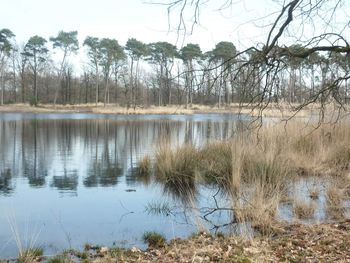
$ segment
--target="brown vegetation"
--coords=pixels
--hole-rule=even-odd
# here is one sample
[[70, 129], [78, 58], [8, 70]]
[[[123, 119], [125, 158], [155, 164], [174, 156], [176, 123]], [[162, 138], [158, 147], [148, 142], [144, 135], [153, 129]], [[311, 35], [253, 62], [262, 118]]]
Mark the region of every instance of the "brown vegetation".
[[274, 104], [272, 103], [262, 111], [257, 105], [251, 104], [243, 104], [233, 103], [220, 108], [216, 105], [202, 105], [194, 104], [190, 107], [186, 107], [183, 105], [151, 106], [143, 106], [131, 107], [121, 106], [117, 104], [108, 104], [104, 105], [103, 103], [94, 104], [94, 103], [67, 105], [38, 104], [37, 106], [32, 106], [29, 104], [17, 103], [15, 104], [8, 104], [0, 106], [0, 112], [32, 112], [36, 113], [47, 112], [86, 112], [104, 114], [123, 114], [127, 115], [132, 114], [138, 114], [142, 115], [147, 114], [184, 114], [188, 115], [196, 113], [227, 113], [246, 114], [252, 116], [277, 117], [282, 118], [287, 118], [295, 115], [297, 117], [307, 117], [314, 112], [318, 112], [320, 106], [316, 104], [305, 108], [299, 111], [296, 110], [296, 105], [286, 104]]
[[[350, 220], [331, 224], [309, 225], [296, 224], [290, 225], [279, 225], [278, 230], [273, 237], [256, 237], [249, 240], [234, 236], [214, 236], [205, 233], [201, 233], [185, 240], [175, 239], [166, 244], [161, 247], [149, 247], [146, 252], [134, 247], [130, 249], [114, 248], [102, 248], [98, 247], [94, 250], [89, 249], [85, 252], [89, 257], [82, 262], [100, 263], [115, 262], [321, 262], [350, 262], [350, 256], [348, 249], [350, 245]], [[76, 262], [78, 258], [74, 253], [66, 253], [60, 258], [66, 261], [54, 261], [57, 262]]]
[[315, 210], [315, 204], [312, 202], [307, 202], [299, 200], [295, 200], [293, 206], [294, 210], [294, 214], [300, 219], [308, 219], [313, 218]]
[[315, 128], [302, 122], [290, 122], [287, 126], [270, 124], [261, 128], [258, 133], [250, 131], [243, 133], [228, 141], [213, 142], [200, 148], [191, 145], [187, 145], [172, 149], [166, 144], [160, 146], [156, 154], [155, 163], [155, 170], [156, 178], [171, 188], [176, 189], [178, 197], [185, 192], [188, 196], [191, 191], [195, 191], [195, 182], [201, 182], [218, 185], [222, 190], [231, 196], [232, 203], [230, 208], [233, 213], [233, 222], [240, 223], [248, 222], [261, 233], [268, 234], [274, 231], [275, 217], [279, 204], [285, 200], [290, 200], [293, 205], [295, 216], [301, 219], [312, 219], [317, 208], [311, 200], [317, 198], [319, 193], [306, 193], [305, 198], [311, 198], [306, 202], [300, 202], [297, 193], [287, 196], [287, 188], [293, 180], [306, 176], [328, 176], [330, 185], [337, 181], [341, 181], [341, 186], [329, 187], [326, 194], [327, 204], [327, 210], [329, 218], [344, 219], [344, 211], [343, 202], [345, 193], [349, 192], [350, 186], [348, 175], [348, 164], [350, 160], [350, 136], [349, 132], [350, 124], [342, 123]]

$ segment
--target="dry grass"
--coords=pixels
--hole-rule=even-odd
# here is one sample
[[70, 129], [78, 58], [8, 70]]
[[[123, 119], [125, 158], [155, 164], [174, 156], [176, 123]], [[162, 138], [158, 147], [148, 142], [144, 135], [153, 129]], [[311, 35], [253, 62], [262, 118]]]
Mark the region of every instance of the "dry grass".
[[138, 163], [136, 168], [136, 172], [134, 175], [136, 180], [144, 185], [149, 185], [151, 182], [152, 176], [151, 178], [152, 172], [152, 165], [151, 158], [147, 155], [144, 156], [144, 157], [140, 159]]
[[137, 114], [141, 115], [150, 114], [184, 114], [189, 115], [194, 113], [196, 111], [191, 108], [187, 109], [181, 106], [162, 106], [138, 107], [134, 107], [136, 108], [130, 107], [131, 108], [116, 106], [109, 105], [105, 107], [101, 106], [95, 107], [91, 107], [91, 111], [94, 113], [113, 114], [123, 114], [127, 115], [132, 114]]
[[302, 175], [339, 175], [344, 173], [349, 168], [348, 164], [350, 161], [350, 133], [346, 132], [350, 129], [350, 123], [339, 123], [335, 125], [326, 125], [316, 128], [301, 122], [291, 122], [285, 128], [283, 125], [272, 127], [263, 128], [263, 132], [270, 133], [270, 136], [274, 137], [281, 150], [282, 157]]
[[192, 178], [195, 176], [197, 168], [198, 158], [198, 152], [195, 147], [189, 145], [185, 145], [173, 150], [170, 149], [170, 145], [166, 144], [161, 144], [156, 153], [155, 159], [156, 159], [155, 167], [156, 173], [156, 177], [160, 179], [165, 181], [172, 180], [175, 178], [184, 178], [182, 177]]
[[309, 190], [309, 197], [313, 200], [317, 200], [319, 197], [319, 190], [317, 189], [313, 189]]
[[[167, 243], [161, 248], [150, 248], [144, 251], [135, 247], [127, 249], [111, 247], [103, 254], [100, 248], [89, 254], [89, 258], [80, 262], [104, 263], [117, 262], [207, 262], [309, 262], [349, 262], [350, 230], [350, 221], [344, 221], [331, 224], [307, 225], [302, 224], [284, 225], [279, 225], [279, 231], [274, 235], [270, 237], [255, 237], [249, 240], [234, 236], [219, 237], [201, 233], [184, 240], [176, 238]], [[68, 261], [51, 261], [59, 263]]]
[[144, 176], [146, 177], [150, 175], [152, 168], [151, 160], [149, 156], [147, 155], [146, 155], [139, 161], [138, 166], [138, 176]]
[[235, 103], [218, 108], [218, 105], [204, 105], [194, 104], [186, 109], [184, 105], [179, 105], [157, 106], [151, 105], [147, 107], [143, 106], [129, 107], [125, 107], [115, 104], [110, 104], [104, 105], [102, 102], [97, 104], [93, 103], [68, 105], [56, 105], [55, 107], [51, 104], [38, 104], [37, 107], [31, 106], [28, 104], [18, 103], [16, 104], [9, 104], [0, 107], [0, 111], [17, 112], [89, 112], [107, 114], [192, 114], [198, 112], [239, 113], [254, 116], [275, 117], [284, 118], [292, 116], [301, 117], [308, 117], [314, 111], [319, 109], [318, 105], [309, 106], [300, 111], [296, 112], [295, 109], [298, 105], [284, 104], [283, 103], [277, 104], [271, 103], [261, 112], [257, 105], [251, 104], [241, 104]]
[[193, 203], [196, 198], [197, 188], [196, 179], [197, 181], [198, 167], [198, 153], [197, 149], [189, 145], [182, 146], [176, 149], [171, 150], [169, 144], [161, 144], [156, 152], [155, 161], [155, 177], [157, 182], [160, 182], [163, 187], [164, 192], [173, 196], [181, 200], [186, 204]]
[[274, 230], [275, 217], [280, 201], [286, 193], [286, 180], [292, 177], [291, 169], [287, 163], [281, 158], [281, 154], [277, 144], [269, 142], [270, 147], [265, 147], [259, 148], [256, 143], [255, 138], [250, 138], [250, 143], [246, 142], [245, 150], [239, 159], [241, 163], [237, 164], [240, 169], [241, 182], [248, 191], [241, 191], [240, 198], [244, 201], [240, 203], [235, 202], [234, 208], [236, 217], [239, 222], [249, 222], [253, 228], [257, 230], [264, 235], [269, 234]]
[[[279, 203], [287, 196], [287, 187], [291, 180], [300, 176], [316, 175], [323, 176], [330, 176], [342, 181], [341, 191], [337, 188], [329, 188], [327, 192], [327, 205], [330, 216], [340, 218], [342, 217], [344, 195], [350, 192], [350, 183], [344, 184], [344, 178], [349, 177], [350, 150], [350, 133], [345, 131], [350, 130], [350, 124], [340, 123], [336, 126], [325, 126], [315, 129], [302, 123], [292, 122], [286, 126], [282, 125], [267, 126], [262, 128], [258, 134], [252, 133], [246, 133], [228, 141], [213, 142], [201, 148], [187, 145], [174, 149], [170, 149], [169, 145], [160, 146], [155, 159], [156, 177], [167, 184], [169, 189], [176, 189], [179, 196], [185, 191], [189, 192], [195, 189], [195, 180], [217, 185], [232, 197], [232, 208], [238, 222], [249, 222], [263, 233], [268, 233], [272, 228]], [[291, 200], [294, 204], [293, 208], [297, 217], [304, 219], [312, 218], [316, 209], [313, 202], [305, 204], [297, 200]], [[311, 199], [317, 199], [319, 194], [317, 190], [309, 194]]]
[[65, 105], [58, 105], [57, 104], [55, 108], [52, 104], [38, 104], [37, 107], [31, 106], [28, 104], [23, 104], [20, 103], [16, 104], [11, 104], [5, 105], [0, 107], [0, 112], [33, 112], [37, 113], [44, 112], [87, 112], [103, 114], [123, 114], [127, 115], [132, 114], [138, 114], [142, 115], [149, 114], [184, 114], [189, 115], [193, 114], [197, 112], [216, 112], [220, 113], [227, 112], [232, 112], [231, 109], [225, 108], [219, 108], [211, 106], [201, 105], [193, 105], [192, 107], [186, 108], [182, 105], [180, 106], [176, 105], [162, 106], [150, 106], [146, 107], [142, 106], [132, 107], [125, 107], [114, 104], [107, 104], [105, 107], [103, 103], [94, 104], [96, 103]]
[[[203, 178], [206, 183], [211, 183], [216, 184], [228, 191], [231, 187], [231, 182], [233, 182], [231, 175], [233, 175], [233, 170], [235, 166], [233, 160], [235, 160], [232, 145], [228, 143], [214, 142], [209, 144], [202, 149], [199, 150], [199, 158], [200, 162], [197, 164]], [[238, 178], [240, 175], [236, 176], [236, 180], [233, 180], [237, 188], [240, 179]]]
[[334, 219], [339, 220], [344, 218], [345, 210], [343, 205], [345, 198], [345, 190], [339, 183], [335, 182], [332, 182], [328, 187], [326, 193], [326, 208], [328, 215], [331, 219]]
[[263, 235], [267, 235], [273, 232], [274, 229], [275, 217], [280, 200], [281, 196], [279, 191], [273, 190], [275, 191], [267, 190], [265, 185], [258, 184], [253, 186], [248, 193], [245, 192], [240, 195], [240, 199], [244, 202], [234, 202], [234, 209], [235, 217], [238, 223], [250, 223], [253, 228]]
[[[9, 112], [88, 112], [106, 114], [181, 114], [208, 113], [229, 113], [244, 114], [256, 117], [273, 117], [285, 119], [291, 117], [304, 118], [308, 118], [313, 115], [315, 116], [319, 114], [321, 109], [320, 105], [316, 103], [307, 105], [300, 110], [297, 110], [300, 105], [280, 102], [281, 103], [270, 103], [267, 105], [262, 105], [251, 103], [234, 103], [220, 107], [217, 105], [204, 105], [194, 104], [190, 107], [186, 108], [182, 105], [154, 106], [155, 105], [146, 106], [124, 107], [117, 104], [110, 104], [98, 103], [97, 105], [94, 103], [68, 105], [56, 105], [54, 108], [53, 104], [38, 104], [36, 107], [21, 103], [4, 105], [0, 107], [0, 111]], [[334, 120], [338, 117], [334, 112], [338, 112], [334, 105], [330, 104], [322, 108], [327, 121]], [[342, 111], [341, 114], [346, 114], [349, 109]]]
[[[174, 186], [173, 191], [179, 191], [179, 195], [186, 189], [194, 188], [194, 178], [201, 177], [205, 183], [211, 183], [217, 185], [233, 197], [232, 207], [235, 214], [235, 218], [237, 222], [250, 222], [254, 228], [265, 234], [270, 233], [272, 228], [276, 211], [281, 198], [285, 193], [285, 186], [286, 178], [292, 178], [292, 170], [282, 157], [281, 152], [278, 146], [259, 148], [256, 144], [255, 137], [245, 138], [238, 138], [229, 142], [217, 142], [209, 144], [200, 149], [193, 146], [188, 145], [172, 150], [168, 146], [164, 145], [160, 147], [156, 155], [156, 177], [161, 178], [165, 184]], [[272, 140], [266, 144], [272, 146]], [[250, 191], [242, 191], [241, 188], [248, 189]]]
[[39, 247], [34, 247], [20, 252], [18, 256], [18, 263], [31, 263], [36, 261], [41, 257], [43, 256], [43, 249]]
[[315, 214], [316, 207], [314, 202], [307, 202], [300, 200], [295, 200], [293, 204], [293, 208], [295, 216], [299, 219], [312, 219], [314, 216], [314, 212]]

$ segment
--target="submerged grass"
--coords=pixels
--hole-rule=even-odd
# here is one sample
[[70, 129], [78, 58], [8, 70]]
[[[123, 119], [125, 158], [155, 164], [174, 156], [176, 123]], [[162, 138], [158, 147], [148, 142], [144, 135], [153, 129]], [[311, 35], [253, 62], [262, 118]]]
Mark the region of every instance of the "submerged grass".
[[197, 189], [196, 180], [198, 169], [198, 152], [195, 147], [188, 145], [183, 146], [173, 150], [171, 150], [169, 145], [165, 144], [160, 146], [155, 157], [156, 161], [155, 166], [155, 179], [162, 184], [164, 189], [164, 192], [173, 196], [181, 200], [185, 203], [193, 202], [196, 198]]
[[149, 185], [151, 181], [152, 169], [152, 165], [151, 158], [147, 155], [146, 154], [138, 163], [138, 167], [137, 165], [135, 177], [137, 180], [138, 181], [142, 182], [145, 185]]
[[[184, 196], [186, 200], [194, 200], [197, 182], [216, 185], [232, 197], [232, 209], [236, 222], [248, 222], [262, 233], [267, 233], [271, 231], [276, 212], [281, 201], [287, 199], [287, 189], [292, 180], [301, 176], [328, 176], [349, 182], [350, 142], [349, 123], [338, 123], [337, 126], [326, 125], [316, 129], [301, 122], [291, 122], [286, 126], [281, 124], [262, 127], [258, 133], [250, 132], [243, 133], [230, 140], [212, 142], [200, 148], [192, 145], [186, 145], [173, 149], [167, 144], [160, 145], [155, 155], [155, 171], [156, 179], [164, 184], [165, 189], [179, 197]], [[350, 193], [350, 183], [343, 184], [340, 192], [329, 187], [326, 194], [327, 209], [331, 218], [343, 218], [343, 202], [345, 193]], [[314, 202], [304, 203], [299, 201], [298, 196], [293, 196], [291, 200], [296, 217], [303, 219], [313, 218], [315, 210]], [[309, 197], [314, 200], [318, 198], [319, 192], [312, 192]]]
[[307, 202], [300, 200], [295, 200], [293, 206], [294, 213], [297, 218], [300, 219], [312, 219], [314, 216], [314, 212], [315, 214], [316, 207], [314, 202]]
[[138, 176], [148, 177], [151, 173], [152, 165], [151, 166], [151, 161], [150, 157], [146, 155], [140, 161], [138, 165]]
[[235, 205], [233, 206], [235, 218], [238, 223], [244, 223], [248, 222], [255, 230], [259, 231], [262, 235], [267, 235], [273, 232], [273, 228], [275, 215], [280, 201], [280, 193], [277, 191], [270, 191], [265, 188], [265, 186], [257, 184], [258, 185], [253, 186], [250, 193], [247, 194], [243, 193], [240, 198], [243, 198], [244, 202], [234, 202]]

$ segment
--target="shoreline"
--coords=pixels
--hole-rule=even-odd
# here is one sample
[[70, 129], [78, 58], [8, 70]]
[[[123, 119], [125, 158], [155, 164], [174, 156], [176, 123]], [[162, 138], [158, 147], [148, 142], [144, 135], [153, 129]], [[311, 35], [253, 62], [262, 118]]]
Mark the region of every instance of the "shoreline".
[[[87, 262], [96, 263], [119, 262], [320, 262], [350, 262], [350, 254], [348, 250], [350, 244], [350, 219], [345, 221], [312, 225], [308, 225], [299, 223], [287, 224], [277, 224], [273, 234], [267, 237], [261, 236], [250, 239], [246, 239], [236, 236], [225, 236], [221, 234], [213, 235], [204, 232], [193, 235], [185, 239], [176, 238], [160, 245], [149, 245], [146, 250], [142, 250], [136, 247], [129, 248], [109, 247], [97, 246], [86, 244], [83, 251], [72, 249], [66, 251], [61, 254], [50, 256], [41, 255], [39, 256], [32, 256], [29, 261], [22, 262]], [[0, 263], [13, 262], [18, 259], [0, 259]]]
[[95, 104], [58, 105], [55, 107], [51, 104], [40, 104], [36, 107], [28, 104], [7, 104], [0, 106], [0, 112], [10, 112], [14, 113], [17, 112], [40, 113], [84, 113], [103, 114], [126, 115], [150, 115], [154, 114], [171, 115], [183, 115], [204, 114], [217, 113], [230, 114], [228, 113], [237, 114], [248, 115], [252, 117], [275, 117], [279, 118], [300, 117], [304, 118], [311, 116], [314, 112], [318, 111], [317, 107], [312, 107], [303, 109], [297, 112], [293, 110], [290, 106], [284, 106], [272, 105], [261, 111], [252, 105], [243, 105], [235, 104], [219, 108], [214, 106], [198, 105], [194, 105], [190, 108], [186, 108], [183, 106], [156, 106], [129, 108], [111, 104], [105, 106], [101, 103], [96, 106]]

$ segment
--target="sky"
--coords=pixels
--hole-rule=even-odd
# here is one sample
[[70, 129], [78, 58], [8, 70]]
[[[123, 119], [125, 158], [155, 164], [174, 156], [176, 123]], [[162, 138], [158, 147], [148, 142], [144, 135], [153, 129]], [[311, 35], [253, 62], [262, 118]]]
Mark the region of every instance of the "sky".
[[[55, 35], [61, 30], [68, 31], [77, 30], [81, 44], [87, 35], [114, 38], [124, 45], [128, 38], [134, 37], [145, 42], [166, 41], [176, 44], [177, 35], [174, 29], [169, 31], [168, 15], [166, 6], [146, 3], [146, 0], [101, 0], [97, 1], [85, 0], [62, 0], [58, 1], [48, 0], [1, 0], [0, 28], [8, 28], [14, 32], [18, 42], [26, 42], [32, 35], [39, 35], [48, 38]], [[178, 47], [187, 42], [198, 43], [205, 50], [211, 49], [220, 41], [229, 41], [236, 42], [255, 37], [261, 33], [258, 29], [254, 29], [252, 25], [243, 25], [254, 5], [260, 1], [242, 1], [233, 8], [222, 11], [217, 10], [224, 1], [215, 1], [201, 9], [200, 22], [192, 36], [187, 36], [184, 43], [182, 37], [177, 43]], [[177, 27], [178, 13], [175, 9], [170, 18], [171, 29]], [[240, 25], [245, 30], [236, 30]], [[166, 0], [159, 0], [159, 2], [166, 3]], [[242, 9], [247, 12], [242, 16]], [[187, 15], [191, 18], [190, 9]], [[191, 23], [189, 18], [186, 22]], [[250, 3], [249, 7], [246, 2]]]
[[[80, 44], [81, 46], [86, 36], [116, 38], [121, 45], [125, 45], [127, 39], [133, 37], [146, 43], [165, 41], [175, 44], [180, 48], [187, 43], [198, 43], [203, 51], [212, 50], [219, 41], [232, 41], [238, 49], [242, 50], [259, 42], [264, 42], [271, 22], [275, 19], [280, 8], [279, 1], [273, 0], [240, 0], [232, 1], [231, 7], [219, 10], [227, 0], [218, 0], [202, 1], [206, 3], [201, 7], [199, 24], [195, 28], [193, 34], [179, 39], [175, 29], [179, 18], [179, 9], [175, 10], [168, 16], [166, 5], [157, 5], [146, 2], [150, 0], [38, 0], [1, 0], [0, 19], [0, 28], [7, 28], [14, 32], [18, 44], [25, 43], [31, 36], [39, 35], [47, 39], [52, 36], [56, 36], [60, 30], [69, 31], [77, 30]], [[186, 23], [190, 26], [194, 10], [188, 9], [185, 15]], [[295, 34], [309, 35], [313, 33], [303, 25], [302, 32], [300, 28]], [[349, 20], [348, 5], [341, 16]], [[166, 3], [172, 0], [152, 0], [161, 3]], [[84, 51], [80, 51], [80, 59], [84, 59]], [[170, 17], [170, 31], [168, 19]]]

